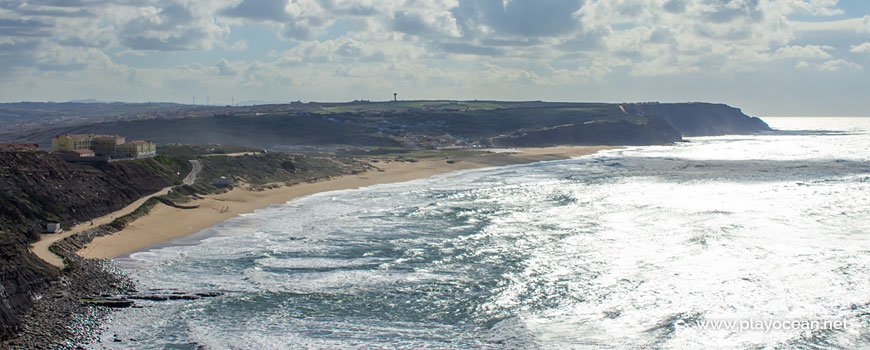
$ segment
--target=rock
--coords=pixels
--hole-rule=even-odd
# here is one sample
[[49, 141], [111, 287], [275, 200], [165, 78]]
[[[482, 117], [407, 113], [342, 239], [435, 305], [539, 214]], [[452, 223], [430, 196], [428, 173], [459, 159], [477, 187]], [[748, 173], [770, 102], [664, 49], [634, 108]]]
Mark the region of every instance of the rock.
[[83, 305], [92, 306], [101, 306], [119, 308], [124, 308], [129, 307], [134, 305], [134, 301], [125, 299], [103, 298], [97, 298], [95, 299], [80, 299], [80, 301]]

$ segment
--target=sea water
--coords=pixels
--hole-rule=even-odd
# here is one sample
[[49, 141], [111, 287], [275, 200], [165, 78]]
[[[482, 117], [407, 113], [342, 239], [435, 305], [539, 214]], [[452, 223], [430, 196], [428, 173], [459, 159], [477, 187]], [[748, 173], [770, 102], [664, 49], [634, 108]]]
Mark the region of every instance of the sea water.
[[316, 194], [230, 220], [201, 232], [202, 240], [140, 252], [117, 261], [145, 293], [221, 291], [224, 296], [188, 301], [139, 302], [144, 308], [120, 310], [111, 316], [95, 348], [235, 349], [325, 348], [450, 349], [496, 348], [569, 349], [870, 348], [870, 118], [772, 118], [767, 120], [778, 131], [762, 135], [691, 138], [676, 145], [624, 148], [568, 160], [457, 172], [409, 182]]

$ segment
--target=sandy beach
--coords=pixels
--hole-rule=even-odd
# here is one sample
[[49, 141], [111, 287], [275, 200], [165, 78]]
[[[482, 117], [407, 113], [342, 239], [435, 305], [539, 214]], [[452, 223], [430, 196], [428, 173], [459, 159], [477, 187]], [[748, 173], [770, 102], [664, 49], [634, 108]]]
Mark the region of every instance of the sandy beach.
[[337, 177], [319, 182], [298, 184], [260, 191], [248, 191], [245, 186], [238, 186], [226, 193], [207, 196], [184, 205], [197, 205], [197, 209], [179, 209], [160, 204], [146, 216], [136, 220], [123, 230], [112, 235], [97, 238], [77, 253], [84, 258], [113, 258], [141, 250], [155, 243], [165, 242], [192, 234], [233, 217], [272, 205], [284, 203], [298, 197], [328, 191], [359, 188], [379, 184], [407, 181], [460, 170], [565, 159], [589, 154], [616, 147], [596, 146], [569, 147], [526, 148], [520, 152], [488, 153], [449, 158], [439, 157], [420, 159], [416, 162], [408, 162], [379, 160], [371, 164], [379, 168], [362, 174]]

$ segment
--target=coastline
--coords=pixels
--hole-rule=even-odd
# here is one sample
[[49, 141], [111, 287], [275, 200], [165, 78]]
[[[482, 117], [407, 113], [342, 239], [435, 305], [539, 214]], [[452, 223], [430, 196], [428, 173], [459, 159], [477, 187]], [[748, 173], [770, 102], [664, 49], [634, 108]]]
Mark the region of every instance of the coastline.
[[130, 223], [125, 229], [110, 235], [96, 238], [76, 253], [84, 258], [110, 259], [140, 251], [154, 245], [190, 235], [234, 217], [273, 205], [285, 203], [296, 198], [322, 192], [359, 188], [379, 184], [402, 182], [460, 170], [531, 163], [543, 161], [560, 160], [592, 154], [602, 150], [621, 148], [612, 146], [561, 146], [563, 147], [524, 148], [515, 153], [485, 153], [466, 156], [436, 157], [405, 161], [378, 159], [370, 164], [377, 168], [360, 174], [340, 176], [318, 182], [297, 184], [252, 192], [243, 186], [237, 186], [225, 193], [205, 196], [185, 204], [199, 207], [192, 209], [181, 209], [158, 204], [149, 214]]

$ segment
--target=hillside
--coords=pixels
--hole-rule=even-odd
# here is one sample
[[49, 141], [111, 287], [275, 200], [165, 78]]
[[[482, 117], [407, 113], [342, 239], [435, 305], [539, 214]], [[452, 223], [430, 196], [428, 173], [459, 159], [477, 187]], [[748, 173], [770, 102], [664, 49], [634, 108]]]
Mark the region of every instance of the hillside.
[[7, 337], [15, 330], [20, 320], [20, 315], [29, 308], [37, 291], [58, 275], [58, 271], [29, 252], [27, 245], [37, 239], [46, 222], [53, 221], [60, 222], [65, 226], [103, 215], [119, 209], [141, 197], [173, 184], [178, 184], [190, 166], [188, 162], [164, 157], [102, 164], [94, 166], [68, 163], [42, 152], [29, 153], [0, 153], [0, 250], [0, 293], [3, 297], [0, 307], [0, 339]]
[[[0, 134], [0, 142], [10, 140], [33, 142], [47, 148], [53, 136], [72, 133], [117, 133], [132, 139], [147, 139], [159, 144], [176, 143], [215, 143], [272, 149], [289, 149], [302, 145], [329, 147], [395, 147], [418, 148], [480, 146], [492, 146], [492, 139], [508, 140], [512, 138], [527, 146], [544, 146], [551, 143], [550, 137], [533, 137], [539, 131], [560, 128], [557, 137], [566, 144], [659, 144], [679, 141], [681, 136], [736, 134], [752, 133], [769, 130], [762, 120], [744, 115], [737, 109], [723, 105], [697, 103], [679, 104], [624, 104], [473, 101], [400, 101], [396, 102], [364, 102], [321, 104], [316, 103], [260, 106], [243, 108], [214, 108], [214, 116], [190, 118], [133, 120], [46, 127], [25, 131]], [[515, 139], [518, 134], [528, 135], [521, 142]], [[665, 120], [664, 124], [654, 119]]]
[[731, 134], [751, 134], [770, 130], [769, 126], [759, 118], [750, 117], [742, 113], [740, 109], [722, 104], [698, 103], [669, 103], [665, 104], [655, 103], [646, 103], [644, 104], [631, 104], [625, 105], [626, 111], [635, 114], [659, 117], [665, 120], [686, 137], [705, 136], [713, 136]]

